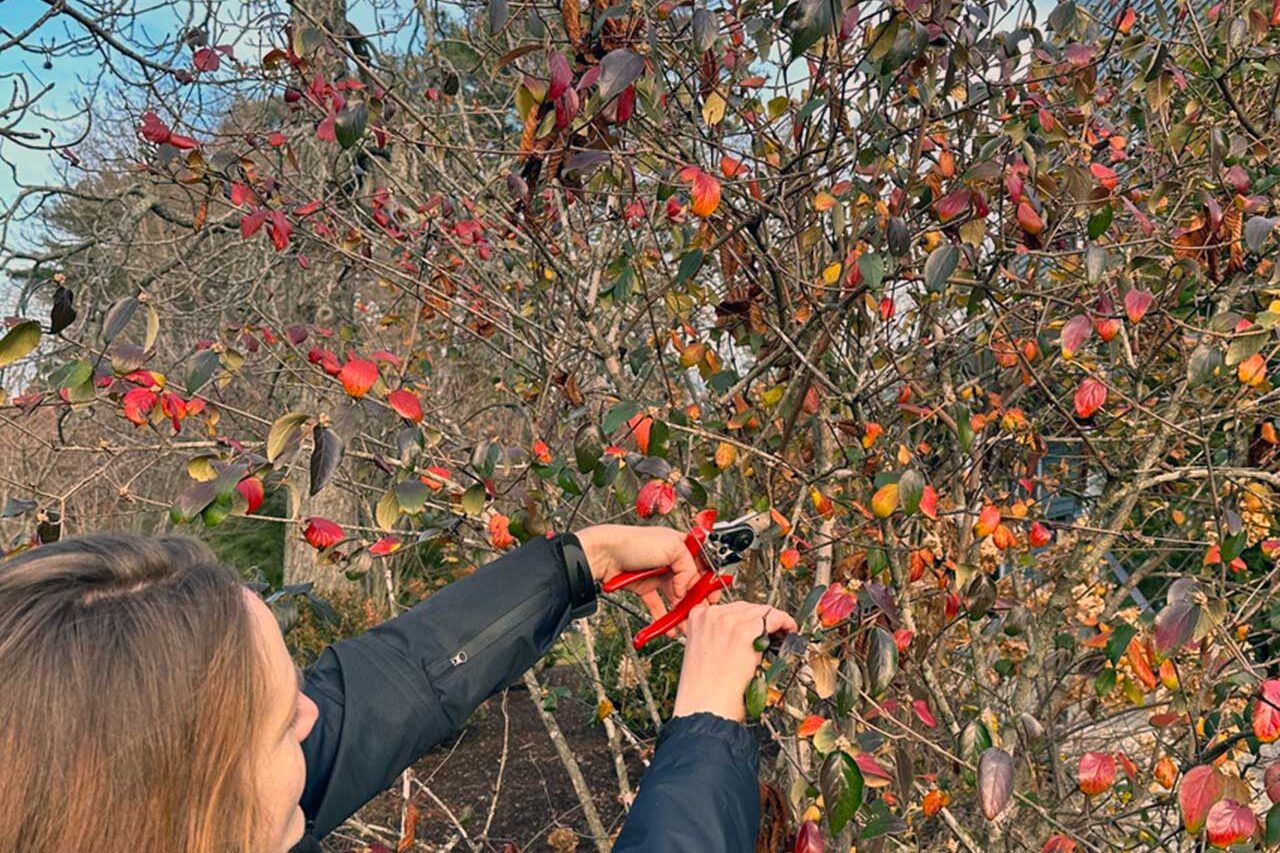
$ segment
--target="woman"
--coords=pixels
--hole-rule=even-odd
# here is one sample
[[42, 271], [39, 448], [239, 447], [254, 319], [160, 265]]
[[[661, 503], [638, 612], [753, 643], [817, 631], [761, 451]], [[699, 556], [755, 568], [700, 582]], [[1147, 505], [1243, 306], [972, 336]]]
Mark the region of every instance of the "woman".
[[[268, 607], [194, 539], [98, 535], [42, 546], [0, 565], [0, 850], [27, 853], [179, 851], [186, 853], [271, 853], [319, 849], [318, 841], [381, 790], [423, 753], [461, 728], [479, 702], [512, 682], [546, 652], [570, 620], [595, 611], [596, 585], [617, 572], [670, 564], [675, 571], [641, 590], [652, 612], [685, 592], [697, 572], [678, 532], [665, 528], [604, 525], [526, 543], [364, 635], [335, 643], [304, 673], [296, 669]], [[743, 693], [760, 659], [752, 641], [762, 631], [795, 630], [790, 616], [762, 605], [738, 604], [699, 608], [688, 622], [688, 643], [674, 710], [614, 851], [752, 851], [758, 820], [755, 745], [743, 725]]]

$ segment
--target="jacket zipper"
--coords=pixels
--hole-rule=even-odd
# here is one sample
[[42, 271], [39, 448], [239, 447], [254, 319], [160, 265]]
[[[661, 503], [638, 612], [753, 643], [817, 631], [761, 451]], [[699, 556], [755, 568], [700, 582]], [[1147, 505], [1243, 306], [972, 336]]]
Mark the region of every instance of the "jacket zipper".
[[535, 610], [545, 609], [546, 603], [536, 598], [526, 600], [512, 610], [506, 613], [465, 644], [449, 658], [450, 671], [466, 663], [477, 654], [481, 653], [496, 641], [498, 637], [508, 632], [514, 625], [524, 621]]

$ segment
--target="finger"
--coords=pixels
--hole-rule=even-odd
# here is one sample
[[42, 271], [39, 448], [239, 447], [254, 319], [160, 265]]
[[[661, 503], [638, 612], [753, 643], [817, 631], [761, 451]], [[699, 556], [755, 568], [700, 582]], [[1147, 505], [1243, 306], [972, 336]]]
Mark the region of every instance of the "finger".
[[683, 536], [672, 537], [674, 544], [674, 550], [666, 555], [672, 570], [671, 578], [674, 596], [682, 599], [697, 578], [698, 570], [695, 560], [687, 547]]
[[769, 612], [765, 616], [765, 629], [766, 633], [771, 634], [781, 631], [792, 632], [798, 631], [798, 626], [793, 617], [789, 614], [783, 611], [773, 608], [769, 608]]
[[661, 595], [657, 589], [652, 589], [640, 595], [642, 601], [648, 610], [653, 620], [657, 620], [666, 615], [667, 611], [666, 605]]

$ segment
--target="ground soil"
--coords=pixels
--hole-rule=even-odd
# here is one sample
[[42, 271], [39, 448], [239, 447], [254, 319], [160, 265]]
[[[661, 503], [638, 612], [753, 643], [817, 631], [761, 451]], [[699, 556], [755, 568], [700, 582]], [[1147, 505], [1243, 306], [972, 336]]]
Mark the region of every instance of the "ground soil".
[[[594, 850], [573, 787], [527, 691], [519, 684], [507, 692], [507, 757], [497, 809], [487, 836], [479, 839], [493, 798], [504, 741], [504, 718], [501, 695], [490, 699], [473, 717], [459, 738], [433, 749], [415, 765], [414, 772], [457, 819], [472, 840], [483, 850], [536, 853]], [[603, 823], [613, 833], [619, 828], [624, 811], [617, 799], [618, 785], [603, 726], [594, 719], [595, 707], [582, 699], [580, 672], [564, 665], [545, 671], [539, 676], [545, 687], [568, 686], [574, 694], [559, 701], [555, 716], [578, 760]], [[403, 803], [400, 784], [378, 796], [323, 842], [325, 853], [383, 853], [375, 844], [396, 851]], [[415, 786], [413, 801], [422, 814], [412, 851], [471, 850], [443, 809]], [[630, 768], [633, 787], [643, 773], [639, 765]]]

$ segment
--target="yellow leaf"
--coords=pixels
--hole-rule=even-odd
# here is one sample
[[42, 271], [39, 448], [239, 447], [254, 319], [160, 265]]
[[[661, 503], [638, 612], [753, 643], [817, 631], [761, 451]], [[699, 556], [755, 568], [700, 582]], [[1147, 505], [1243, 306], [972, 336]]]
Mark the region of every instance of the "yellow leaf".
[[598, 703], [596, 714], [597, 720], [603, 721], [614, 713], [614, 707], [612, 703], [609, 699], [605, 698]]
[[714, 457], [716, 466], [721, 470], [727, 469], [736, 460], [737, 452], [736, 446], [727, 442], [722, 441], [718, 445]]
[[714, 126], [722, 121], [725, 115], [727, 105], [723, 97], [717, 91], [713, 91], [704, 101], [702, 109], [702, 116], [705, 123], [709, 126]]
[[871, 506], [873, 513], [879, 518], [889, 518], [894, 512], [898, 505], [898, 485], [893, 482], [880, 488], [873, 496]]
[[836, 284], [839, 280], [844, 266], [839, 262], [833, 262], [823, 270], [822, 277], [825, 284], [830, 286]]

